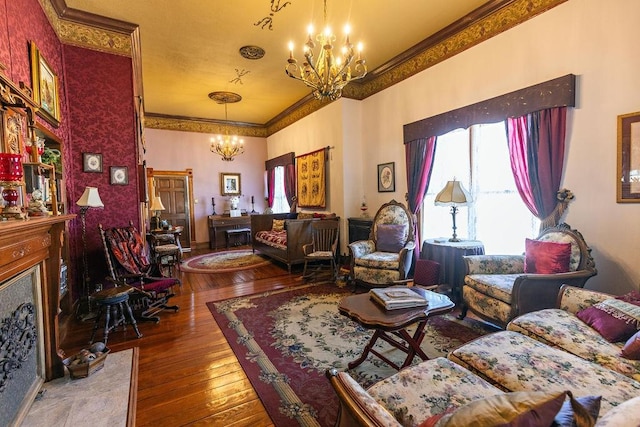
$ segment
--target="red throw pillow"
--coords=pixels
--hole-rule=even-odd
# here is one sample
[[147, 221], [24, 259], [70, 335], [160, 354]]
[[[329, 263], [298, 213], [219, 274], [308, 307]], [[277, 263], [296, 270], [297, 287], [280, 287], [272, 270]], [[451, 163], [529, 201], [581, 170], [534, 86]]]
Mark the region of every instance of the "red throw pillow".
[[525, 242], [525, 273], [550, 274], [570, 272], [571, 243], [560, 243], [526, 239]]
[[637, 332], [627, 340], [620, 354], [625, 358], [632, 360], [640, 360], [640, 332]]
[[636, 302], [628, 302], [617, 298], [613, 298], [601, 302], [592, 306], [577, 312], [576, 316], [595, 330], [609, 342], [619, 342], [624, 341], [636, 333], [640, 325], [640, 303]]

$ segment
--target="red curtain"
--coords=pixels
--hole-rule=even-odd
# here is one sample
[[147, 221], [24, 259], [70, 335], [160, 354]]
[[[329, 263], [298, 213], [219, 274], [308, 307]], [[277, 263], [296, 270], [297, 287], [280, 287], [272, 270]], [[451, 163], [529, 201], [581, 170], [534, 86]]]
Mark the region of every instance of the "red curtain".
[[558, 204], [557, 194], [561, 184], [564, 161], [564, 152], [566, 128], [566, 106], [537, 111], [520, 117], [507, 119], [507, 133], [512, 170], [518, 191], [522, 199], [532, 214], [541, 220], [541, 229], [555, 225], [558, 218]]
[[[405, 144], [406, 167], [407, 173], [408, 203], [409, 210], [416, 216], [419, 211], [428, 189], [429, 184], [433, 167], [437, 137], [433, 136], [428, 138], [422, 138], [409, 142]], [[420, 225], [416, 224], [415, 234], [417, 243], [421, 241], [420, 232]], [[416, 260], [419, 256], [420, 248], [420, 244], [418, 243], [415, 250]]]

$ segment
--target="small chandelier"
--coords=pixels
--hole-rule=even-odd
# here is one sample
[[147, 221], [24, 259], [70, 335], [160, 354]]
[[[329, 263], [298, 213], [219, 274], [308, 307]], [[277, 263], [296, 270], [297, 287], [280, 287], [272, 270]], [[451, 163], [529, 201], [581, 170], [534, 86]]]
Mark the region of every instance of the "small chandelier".
[[[244, 141], [235, 135], [229, 135], [228, 133], [224, 135], [219, 135], [210, 139], [210, 151], [219, 155], [220, 155], [223, 161], [233, 161], [235, 156], [239, 155], [244, 153]], [[225, 122], [228, 122], [227, 104], [230, 102], [237, 102], [242, 98], [236, 94], [238, 98], [237, 100], [229, 98], [230, 92], [214, 92], [209, 94], [209, 97], [219, 103], [223, 103], [225, 107]]]
[[341, 97], [343, 88], [351, 81], [363, 78], [367, 72], [365, 61], [361, 56], [362, 44], [358, 44], [357, 58], [354, 63], [355, 54], [353, 46], [349, 39], [349, 25], [345, 27], [346, 38], [339, 55], [334, 55], [333, 47], [336, 37], [326, 23], [327, 11], [327, 2], [324, 0], [324, 20], [325, 28], [324, 32], [317, 35], [316, 39], [321, 47], [316, 61], [314, 63], [314, 52], [315, 44], [312, 38], [313, 26], [309, 25], [308, 38], [304, 46], [304, 54], [305, 60], [300, 67], [293, 55], [293, 42], [289, 43], [290, 56], [285, 71], [288, 76], [302, 82], [313, 89], [313, 96], [319, 100], [327, 99], [332, 101]]

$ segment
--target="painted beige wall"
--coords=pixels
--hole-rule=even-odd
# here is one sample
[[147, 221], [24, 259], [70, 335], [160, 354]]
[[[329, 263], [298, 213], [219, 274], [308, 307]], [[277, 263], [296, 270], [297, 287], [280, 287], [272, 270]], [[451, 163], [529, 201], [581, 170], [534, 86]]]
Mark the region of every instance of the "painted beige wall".
[[[570, 114], [566, 150], [566, 170], [562, 186], [572, 190], [577, 197], [569, 208], [565, 221], [582, 232], [593, 251], [599, 273], [587, 283], [587, 287], [617, 293], [639, 288], [640, 279], [640, 228], [638, 224], [640, 204], [616, 204], [616, 119], [618, 115], [640, 110], [640, 78], [640, 57], [637, 53], [636, 19], [640, 14], [640, 3], [636, 0], [618, 0], [606, 3], [599, 0], [571, 0], [547, 12], [361, 102], [342, 99], [268, 138], [268, 158], [293, 150], [298, 154], [326, 145], [341, 146], [341, 150], [336, 149], [331, 163], [332, 172], [341, 167], [344, 184], [331, 182], [331, 209], [344, 217], [359, 215], [359, 200], [364, 192], [372, 211], [392, 197], [404, 202], [406, 179], [402, 130], [403, 125], [466, 105], [571, 73], [577, 75], [577, 106]], [[396, 193], [378, 193], [375, 177], [376, 164], [396, 162]]]
[[243, 196], [238, 207], [251, 211], [250, 197], [255, 196], [255, 211], [263, 212], [266, 206], [264, 200], [264, 162], [267, 158], [266, 139], [245, 137], [245, 153], [230, 162], [222, 161], [220, 157], [209, 150], [210, 134], [150, 129], [145, 129], [147, 148], [147, 166], [159, 170], [182, 171], [189, 168], [193, 170], [194, 199], [198, 201], [194, 206], [196, 242], [201, 243], [209, 241], [207, 216], [212, 213], [211, 197], [216, 197], [216, 213], [221, 213], [223, 209], [229, 209], [228, 198], [220, 196], [220, 172], [241, 173], [241, 189]]

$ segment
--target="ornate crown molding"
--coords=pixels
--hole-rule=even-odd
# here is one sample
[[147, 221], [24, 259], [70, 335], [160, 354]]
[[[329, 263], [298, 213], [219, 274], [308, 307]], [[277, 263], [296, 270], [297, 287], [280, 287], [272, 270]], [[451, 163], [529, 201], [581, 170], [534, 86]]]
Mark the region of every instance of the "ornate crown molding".
[[[520, 24], [569, 0], [493, 0], [470, 16], [465, 17], [385, 64], [370, 72], [363, 81], [350, 83], [343, 91], [343, 97], [359, 100], [366, 98]], [[98, 16], [67, 8], [64, 0], [39, 0], [58, 37], [64, 43], [115, 54], [136, 57], [131, 35], [138, 32], [137, 25]], [[237, 123], [226, 126], [222, 123], [212, 120], [148, 114], [144, 124], [149, 128], [207, 133], [222, 133], [226, 131], [245, 136], [269, 136], [329, 104], [307, 96], [262, 125]]]
[[39, 0], [43, 10], [58, 37], [62, 43], [124, 56], [132, 57], [132, 34], [137, 27], [137, 25], [117, 21], [67, 8], [63, 0]]
[[203, 133], [216, 134], [231, 134], [248, 137], [267, 137], [267, 128], [261, 125], [238, 122], [228, 122], [213, 120], [155, 114], [146, 112], [144, 122], [146, 128]]

